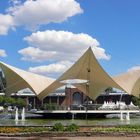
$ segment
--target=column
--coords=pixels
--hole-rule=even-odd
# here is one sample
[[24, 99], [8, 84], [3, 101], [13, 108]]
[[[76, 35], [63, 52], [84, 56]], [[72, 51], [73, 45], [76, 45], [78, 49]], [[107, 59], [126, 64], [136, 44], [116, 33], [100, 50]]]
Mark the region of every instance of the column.
[[44, 99], [42, 99], [41, 104], [43, 107], [44, 103]]
[[37, 97], [34, 97], [34, 110], [36, 107], [36, 99], [35, 98]]

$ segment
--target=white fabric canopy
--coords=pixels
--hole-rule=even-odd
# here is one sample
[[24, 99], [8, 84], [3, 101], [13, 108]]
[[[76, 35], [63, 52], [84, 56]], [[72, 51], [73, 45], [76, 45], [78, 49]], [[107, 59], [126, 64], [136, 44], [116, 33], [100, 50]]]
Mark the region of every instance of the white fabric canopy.
[[54, 81], [54, 79], [43, 76], [29, 72], [22, 70], [6, 64], [2, 62], [0, 62], [0, 66], [4, 73], [6, 80], [6, 95], [10, 95], [11, 93], [16, 92], [19, 90], [26, 88], [29, 88], [34, 91], [37, 96], [40, 92], [41, 92]]
[[52, 92], [59, 87], [65, 84], [60, 81], [71, 79], [78, 79], [90, 81], [86, 84], [85, 83], [83, 84], [72, 84], [88, 96], [94, 99], [103, 91], [107, 88], [110, 87], [114, 87], [122, 90], [122, 88], [106, 73], [100, 65], [96, 59], [93, 53], [91, 48], [89, 48], [74, 65], [69, 69], [61, 76], [54, 82], [49, 86], [42, 92], [37, 96], [41, 99], [45, 98], [48, 94]]
[[114, 81], [115, 81], [122, 87], [123, 87], [124, 90], [129, 94], [131, 94], [135, 96], [139, 97], [140, 91], [140, 70], [133, 70], [135, 71], [131, 71], [118, 75], [113, 77]]

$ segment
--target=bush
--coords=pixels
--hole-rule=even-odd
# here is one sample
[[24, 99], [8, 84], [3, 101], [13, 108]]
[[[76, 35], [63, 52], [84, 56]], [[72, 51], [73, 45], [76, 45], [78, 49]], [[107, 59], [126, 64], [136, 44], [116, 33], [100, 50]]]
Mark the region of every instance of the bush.
[[45, 110], [56, 110], [57, 106], [57, 104], [49, 104], [47, 103], [43, 105], [45, 106], [41, 107]]
[[125, 126], [121, 125], [123, 126], [109, 127], [103, 127], [97, 128], [99, 127], [93, 128], [92, 127], [92, 131], [97, 132], [108, 132], [106, 133], [111, 132], [109, 133], [116, 132], [140, 132], [140, 126], [138, 125], [131, 125], [133, 126], [129, 125], [123, 125]]
[[42, 127], [23, 127], [25, 128], [21, 128], [23, 129], [22, 132], [28, 132], [26, 133], [33, 132], [42, 132], [46, 131], [44, 132], [48, 131], [48, 128]]
[[51, 130], [52, 131], [58, 131], [56, 132], [61, 131], [61, 132], [65, 131], [74, 132], [79, 130], [79, 126], [78, 126], [75, 124], [70, 124], [70, 125], [65, 128], [67, 129], [64, 129], [64, 126], [60, 123], [56, 123]]
[[77, 131], [79, 130], [79, 126], [78, 126], [75, 124], [71, 124], [68, 126], [67, 127], [65, 130], [66, 131], [72, 132]]
[[64, 131], [64, 127], [61, 123], [57, 123], [53, 126], [52, 131]]

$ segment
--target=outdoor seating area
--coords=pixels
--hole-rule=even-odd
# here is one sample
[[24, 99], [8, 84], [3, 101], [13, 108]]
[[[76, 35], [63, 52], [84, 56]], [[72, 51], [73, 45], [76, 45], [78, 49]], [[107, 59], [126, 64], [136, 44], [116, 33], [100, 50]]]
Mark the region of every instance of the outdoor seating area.
[[139, 108], [139, 107], [134, 105], [132, 101], [129, 105], [127, 105], [124, 103], [126, 102], [118, 101], [116, 103], [114, 102], [108, 102], [104, 101], [104, 103], [100, 108], [99, 106], [98, 110], [138, 110]]
[[2, 106], [0, 106], [0, 112], [3, 112], [4, 111], [4, 107]]

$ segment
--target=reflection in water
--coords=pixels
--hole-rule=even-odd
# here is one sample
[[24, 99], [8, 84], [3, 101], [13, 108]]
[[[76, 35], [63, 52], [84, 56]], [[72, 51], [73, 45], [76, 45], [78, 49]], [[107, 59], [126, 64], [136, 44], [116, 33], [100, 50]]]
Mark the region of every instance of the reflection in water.
[[15, 121], [15, 125], [18, 126], [18, 121]]

